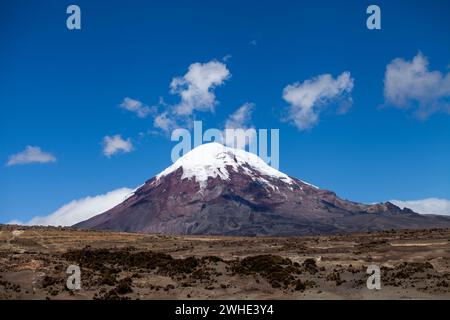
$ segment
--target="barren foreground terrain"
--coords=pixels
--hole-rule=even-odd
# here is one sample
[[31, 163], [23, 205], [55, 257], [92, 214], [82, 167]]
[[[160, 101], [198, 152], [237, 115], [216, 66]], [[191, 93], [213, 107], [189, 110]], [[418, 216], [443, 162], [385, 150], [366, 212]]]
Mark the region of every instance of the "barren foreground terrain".
[[[79, 231], [67, 228], [51, 228], [0, 226], [0, 299], [305, 299], [450, 299], [450, 229], [389, 231], [385, 232], [313, 237], [285, 238], [201, 237], [97, 232], [93, 231]], [[78, 265], [81, 269], [81, 290], [70, 291], [66, 288], [67, 268], [71, 265]], [[378, 265], [381, 269], [381, 290], [369, 290], [366, 285], [367, 277], [366, 270], [368, 265]]]

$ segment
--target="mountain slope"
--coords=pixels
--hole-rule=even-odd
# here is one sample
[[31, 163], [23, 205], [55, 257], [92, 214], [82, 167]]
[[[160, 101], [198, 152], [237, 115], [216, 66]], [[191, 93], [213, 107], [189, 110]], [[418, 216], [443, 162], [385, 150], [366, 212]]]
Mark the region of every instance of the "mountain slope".
[[450, 227], [450, 219], [437, 216], [422, 216], [408, 209], [402, 209], [390, 203], [366, 205], [340, 199], [336, 194], [291, 177], [269, 166], [261, 159], [255, 155], [244, 151], [225, 147], [216, 143], [209, 143], [196, 148], [138, 189], [122, 203], [108, 211], [76, 225], [79, 228], [133, 232], [151, 232], [177, 234], [183, 234], [269, 236], [283, 236], [382, 230], [386, 229]]

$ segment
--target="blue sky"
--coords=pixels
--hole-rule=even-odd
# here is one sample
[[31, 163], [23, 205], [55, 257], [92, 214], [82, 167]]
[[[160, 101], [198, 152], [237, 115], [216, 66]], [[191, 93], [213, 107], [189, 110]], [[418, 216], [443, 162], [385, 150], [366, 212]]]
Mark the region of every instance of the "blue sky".
[[[0, 223], [17, 219], [25, 222], [37, 215], [46, 216], [72, 200], [102, 194], [123, 187], [136, 187], [171, 164], [170, 153], [175, 143], [154, 126], [154, 118], [180, 102], [180, 96], [170, 92], [171, 81], [186, 74], [193, 63], [217, 62], [226, 67], [230, 76], [214, 89], [215, 101], [214, 111], [193, 111], [190, 117], [204, 122], [204, 127], [222, 127], [233, 112], [246, 103], [252, 103], [251, 125], [257, 128], [280, 128], [280, 170], [355, 201], [376, 202], [392, 199], [411, 200], [430, 198], [450, 199], [450, 112], [450, 1], [375, 1], [381, 8], [382, 30], [367, 30], [366, 25], [368, 1], [192, 1], [18, 1], [0, 3], [0, 204]], [[294, 106], [283, 98], [283, 89], [296, 83], [300, 87], [306, 80], [316, 81], [318, 75], [329, 74], [335, 82], [343, 72], [349, 72], [353, 84], [344, 97], [352, 105], [343, 115], [338, 112], [343, 97], [330, 97], [321, 104], [317, 122], [306, 130], [298, 127], [290, 117]], [[384, 93], [387, 68], [397, 58], [402, 59], [399, 72], [412, 65], [416, 56], [418, 64], [426, 68], [427, 91], [422, 92], [415, 87], [423, 77], [405, 88], [393, 80], [392, 87], [406, 97], [403, 104]], [[12, 156], [24, 151], [27, 146], [39, 147], [41, 152], [53, 157], [45, 163], [7, 165]], [[116, 135], [133, 145], [127, 151], [105, 156], [102, 143], [105, 137]], [[66, 25], [66, 7], [76, 3], [81, 9], [82, 30], [67, 30]], [[145, 118], [119, 107], [126, 96], [139, 101], [151, 111]], [[419, 115], [417, 110], [427, 110], [427, 115]]]

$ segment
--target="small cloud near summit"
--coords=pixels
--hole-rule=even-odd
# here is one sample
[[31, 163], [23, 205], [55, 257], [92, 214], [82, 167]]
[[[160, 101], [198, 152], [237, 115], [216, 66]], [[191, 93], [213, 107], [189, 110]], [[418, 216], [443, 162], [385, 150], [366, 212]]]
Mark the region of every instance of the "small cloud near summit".
[[289, 103], [289, 120], [300, 130], [306, 130], [310, 129], [316, 125], [322, 112], [332, 104], [338, 104], [337, 114], [345, 114], [350, 108], [352, 103], [352, 99], [350, 95], [354, 86], [354, 80], [351, 76], [350, 72], [344, 72], [335, 78], [330, 74], [323, 74], [306, 80], [301, 83], [297, 82], [286, 86], [283, 91], [283, 99]]

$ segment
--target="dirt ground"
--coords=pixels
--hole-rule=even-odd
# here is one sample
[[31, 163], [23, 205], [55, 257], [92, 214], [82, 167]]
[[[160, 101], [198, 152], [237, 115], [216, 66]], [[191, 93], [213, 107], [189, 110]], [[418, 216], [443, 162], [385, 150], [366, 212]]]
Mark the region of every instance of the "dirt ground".
[[[119, 233], [72, 230], [68, 228], [50, 228], [7, 226], [0, 226], [0, 299], [450, 299], [450, 229], [389, 231], [372, 233], [310, 237], [284, 238], [192, 236], [178, 236]], [[69, 265], [78, 265], [81, 269], [81, 290], [70, 290], [65, 287], [69, 276], [66, 272]], [[381, 290], [369, 290], [366, 283], [369, 276], [366, 272], [369, 265], [378, 265], [381, 270]]]

